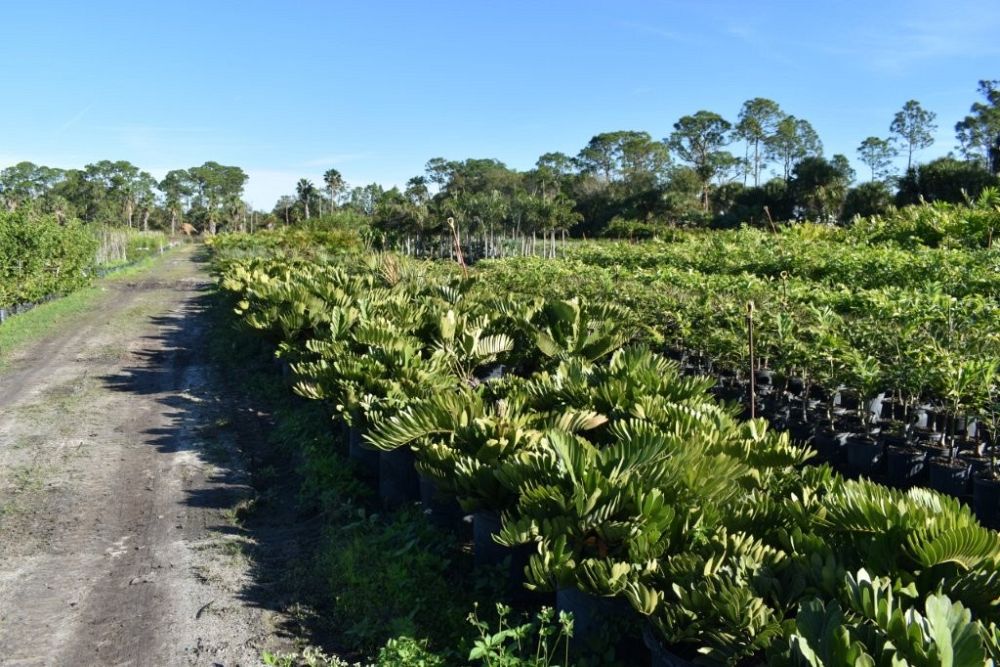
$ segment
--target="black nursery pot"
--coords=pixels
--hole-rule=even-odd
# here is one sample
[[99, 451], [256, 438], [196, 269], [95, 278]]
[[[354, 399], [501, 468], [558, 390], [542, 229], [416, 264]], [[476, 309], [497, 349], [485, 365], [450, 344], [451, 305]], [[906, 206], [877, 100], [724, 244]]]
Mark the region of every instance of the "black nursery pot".
[[493, 512], [480, 511], [473, 514], [473, 550], [475, 562], [478, 567], [499, 565], [509, 554], [510, 549], [493, 541], [493, 535], [499, 533], [501, 526], [501, 521], [499, 515]]
[[531, 599], [536, 596], [523, 587], [526, 581], [525, 569], [531, 556], [535, 551], [534, 545], [528, 544], [510, 548], [495, 542], [493, 536], [499, 533], [501, 528], [500, 516], [496, 512], [481, 511], [473, 514], [473, 550], [475, 567], [496, 567], [508, 560], [508, 595], [520, 600]]
[[653, 628], [647, 624], [643, 629], [643, 642], [649, 650], [651, 655], [651, 667], [694, 667], [694, 664], [678, 656], [672, 652], [663, 644], [659, 640]]
[[991, 467], [991, 462], [990, 458], [976, 455], [975, 453], [966, 451], [959, 454], [960, 459], [968, 463], [971, 467], [971, 474], [973, 478], [979, 476], [988, 478]]
[[392, 508], [415, 502], [420, 499], [420, 490], [419, 479], [415, 466], [415, 454], [409, 447], [404, 446], [388, 452], [379, 452], [379, 497], [385, 507]]
[[[635, 621], [636, 613], [625, 599], [620, 597], [599, 597], [582, 592], [575, 588], [558, 588], [556, 595], [556, 607], [560, 612], [564, 611], [572, 614], [574, 622], [573, 636], [570, 640], [570, 650], [572, 654], [580, 655], [593, 649], [592, 643], [617, 624], [619, 628], [623, 625], [632, 625]], [[614, 647], [615, 653], [619, 658], [635, 650], [629, 651], [628, 641], [621, 637]], [[634, 664], [632, 659], [627, 664]]]
[[663, 350], [665, 356], [671, 359], [677, 361], [684, 361], [688, 358], [688, 353], [684, 349], [673, 347], [668, 347]]
[[711, 390], [718, 400], [728, 402], [739, 402], [743, 401], [747, 391], [741, 385], [717, 385]]
[[971, 468], [969, 464], [958, 460], [952, 461], [945, 458], [937, 458], [930, 461], [929, 466], [929, 487], [940, 492], [956, 497], [961, 497], [967, 494], [969, 485]]
[[774, 371], [769, 369], [758, 369], [755, 373], [755, 379], [757, 387], [762, 387], [766, 386], [769, 387], [773, 385], [774, 375]]
[[349, 458], [357, 464], [360, 473], [363, 478], [370, 482], [375, 482], [378, 478], [380, 463], [379, 452], [363, 446], [362, 441], [362, 432], [358, 427], [350, 426], [348, 433], [348, 442]]
[[842, 463], [844, 459], [844, 451], [843, 442], [839, 434], [827, 429], [816, 431], [813, 441], [813, 445], [821, 459], [826, 462], [836, 465]]
[[834, 403], [839, 407], [846, 410], [855, 410], [859, 409], [860, 403], [859, 399], [855, 394], [845, 391], [839, 391], [836, 396]]
[[900, 488], [907, 488], [923, 481], [926, 476], [926, 462], [928, 455], [927, 451], [919, 448], [894, 446], [888, 446], [886, 450], [887, 473], [889, 483]]
[[788, 432], [794, 441], [801, 444], [809, 444], [813, 438], [813, 432], [812, 425], [806, 422], [796, 420], [788, 422]]
[[975, 515], [985, 526], [995, 529], [1000, 528], [1000, 481], [986, 476], [973, 476], [973, 507]]
[[845, 444], [849, 469], [858, 474], [869, 476], [878, 472], [883, 461], [883, 444], [870, 437], [859, 435], [848, 437]]
[[909, 443], [906, 436], [884, 432], [880, 434], [879, 438], [883, 445], [887, 447], [901, 448], [908, 447]]
[[463, 528], [467, 527], [464, 514], [455, 496], [441, 492], [433, 480], [425, 475], [418, 474], [420, 491], [420, 500], [430, 521], [439, 527], [456, 533], [463, 532]]

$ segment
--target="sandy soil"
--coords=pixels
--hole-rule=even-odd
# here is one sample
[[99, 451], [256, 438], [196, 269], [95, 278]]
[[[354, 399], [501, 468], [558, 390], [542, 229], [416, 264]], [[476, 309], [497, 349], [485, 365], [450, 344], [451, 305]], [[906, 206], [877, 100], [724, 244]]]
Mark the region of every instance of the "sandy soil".
[[140, 276], [103, 282], [104, 291], [91, 313], [23, 350], [0, 373], [0, 662], [4, 665], [256, 665], [262, 650], [270, 648], [282, 619], [245, 592], [258, 588], [243, 543], [251, 539], [234, 525], [232, 517], [251, 492], [234, 442], [236, 430], [225, 428], [230, 415], [203, 349], [208, 330], [201, 309], [208, 278], [193, 246], [175, 250]]

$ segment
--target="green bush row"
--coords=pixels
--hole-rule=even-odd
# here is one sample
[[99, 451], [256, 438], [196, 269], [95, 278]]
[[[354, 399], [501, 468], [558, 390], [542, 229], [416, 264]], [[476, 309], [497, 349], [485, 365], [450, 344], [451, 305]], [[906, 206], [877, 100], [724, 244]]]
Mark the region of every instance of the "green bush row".
[[87, 225], [76, 220], [60, 221], [55, 215], [38, 215], [17, 211], [0, 213], [0, 308], [5, 308], [71, 292], [90, 283], [98, 268], [111, 268], [140, 260], [159, 253], [168, 245], [169, 239], [161, 232], [144, 232]]
[[37, 301], [50, 295], [67, 293], [87, 284], [92, 276], [98, 244], [94, 234], [80, 222], [59, 223], [54, 216], [30, 217], [16, 213], [0, 213], [0, 308], [18, 304]]
[[[848, 483], [824, 467], [801, 467], [812, 456], [758, 421], [742, 422], [708, 395], [711, 380], [681, 376], [678, 364], [634, 343], [642, 318], [616, 304], [613, 291], [604, 299], [506, 297], [488, 270], [469, 280], [446, 268], [384, 255], [321, 261], [281, 257], [220, 260], [221, 284], [246, 324], [269, 335], [293, 366], [299, 394], [323, 402], [378, 450], [413, 449], [419, 470], [470, 510], [502, 515], [501, 543], [531, 545], [535, 552], [526, 573], [531, 587], [573, 589], [592, 596], [626, 599], [664, 646], [707, 664], [983, 664], [998, 656], [997, 606], [1000, 602], [1000, 537], [979, 525], [965, 506], [927, 490], [896, 492], [865, 481]], [[554, 287], [537, 273], [523, 276], [524, 292]], [[602, 279], [581, 273], [579, 282], [600, 284]]]

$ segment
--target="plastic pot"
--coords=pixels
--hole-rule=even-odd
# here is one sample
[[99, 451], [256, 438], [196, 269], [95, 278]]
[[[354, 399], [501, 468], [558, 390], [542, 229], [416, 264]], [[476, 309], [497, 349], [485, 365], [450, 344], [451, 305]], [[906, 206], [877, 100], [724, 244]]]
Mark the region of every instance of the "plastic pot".
[[973, 477], [980, 476], [988, 477], [991, 466], [991, 461], [989, 457], [978, 456], [975, 452], [960, 452], [959, 459], [968, 463], [971, 467], [971, 473]]
[[879, 439], [885, 447], [903, 448], [908, 447], [910, 443], [904, 435], [883, 432], [879, 434]]
[[643, 641], [645, 645], [649, 650], [651, 655], [651, 667], [694, 667], [694, 664], [678, 656], [672, 652], [663, 644], [660, 641], [655, 630], [647, 623], [643, 629]]
[[928, 457], [927, 451], [913, 447], [888, 446], [886, 450], [886, 456], [888, 480], [891, 485], [901, 488], [906, 488], [921, 483], [926, 476], [926, 461]]
[[953, 460], [945, 458], [934, 458], [929, 463], [929, 487], [940, 492], [956, 497], [961, 497], [967, 494], [970, 480], [971, 465], [957, 459]]
[[811, 424], [797, 420], [787, 423], [788, 431], [793, 440], [800, 444], [807, 445], [813, 440], [813, 430]]
[[684, 349], [673, 347], [669, 347], [664, 350], [664, 355], [673, 360], [678, 361], [686, 361], [688, 354]]
[[430, 521], [439, 527], [456, 532], [461, 532], [465, 525], [465, 514], [461, 508], [455, 496], [441, 492], [437, 487], [433, 479], [425, 475], [419, 475], [420, 500]]
[[881, 401], [881, 409], [879, 417], [885, 420], [891, 420], [901, 422], [905, 420], [905, 404], [899, 402], [891, 399], [886, 398]]
[[379, 452], [368, 448], [363, 445], [362, 438], [362, 431], [357, 426], [350, 426], [348, 433], [348, 442], [349, 458], [357, 464], [360, 474], [366, 481], [375, 482], [378, 478], [380, 463]]
[[[499, 544], [492, 538], [499, 533], [502, 525], [499, 514], [494, 512], [483, 511], [473, 514], [473, 547], [476, 566], [493, 566], [501, 564], [503, 561], [519, 552], [523, 552], [523, 557], [519, 556], [513, 559], [520, 562], [523, 567], [534, 550], [531, 545], [522, 545], [516, 548], [512, 548]], [[518, 563], [512, 563], [513, 568]]]
[[813, 441], [813, 445], [822, 460], [835, 465], [841, 463], [844, 459], [844, 451], [842, 435], [827, 429], [816, 431]]
[[617, 597], [601, 597], [588, 594], [573, 588], [559, 588], [556, 594], [556, 605], [558, 610], [572, 613], [574, 618], [574, 636], [584, 636], [598, 632], [607, 624], [607, 619], [614, 617], [622, 617], [632, 614], [633, 610], [625, 599]]
[[988, 527], [996, 529], [1000, 526], [1000, 480], [985, 476], [973, 476], [973, 508], [975, 514], [982, 524]]
[[855, 394], [845, 391], [838, 391], [834, 399], [834, 405], [846, 410], [857, 410], [859, 407], [859, 400]]
[[922, 445], [937, 446], [942, 449], [945, 447], [941, 444], [943, 440], [943, 434], [936, 432], [920, 428], [916, 428], [913, 432], [914, 437], [918, 443]]
[[728, 402], [740, 402], [744, 399], [745, 393], [744, 388], [737, 386], [717, 386], [712, 392], [718, 400]]
[[879, 442], [870, 437], [862, 435], [855, 435], [846, 439], [845, 444], [848, 465], [851, 470], [861, 475], [870, 476], [878, 471], [883, 461], [883, 445]]
[[420, 489], [419, 480], [415, 466], [415, 456], [413, 451], [408, 447], [403, 446], [391, 451], [385, 451], [379, 452], [379, 470], [378, 474], [379, 496], [384, 506], [388, 508], [392, 508], [415, 502], [420, 499]]
[[473, 550], [476, 567], [493, 566], [500, 564], [509, 554], [509, 548], [496, 543], [492, 537], [501, 530], [501, 521], [499, 515], [493, 512], [481, 512], [473, 513]]
[[523, 587], [526, 580], [525, 569], [531, 556], [535, 551], [534, 545], [529, 544], [511, 548], [497, 543], [492, 537], [500, 532], [501, 526], [500, 516], [496, 512], [483, 511], [473, 514], [473, 552], [475, 566], [479, 568], [500, 566], [508, 560], [508, 594], [519, 599], [531, 598], [532, 594]]
[[[570, 653], [578, 655], [588, 652], [589, 645], [596, 639], [606, 635], [614, 626], [631, 625], [635, 612], [626, 600], [620, 597], [602, 597], [591, 595], [571, 587], [558, 589], [556, 595], [556, 607], [558, 611], [572, 613], [574, 621], [573, 636], [570, 641]], [[616, 654], [626, 653], [627, 649], [624, 641], [615, 647]]]
[[756, 386], [761, 387], [768, 386], [772, 386], [774, 377], [774, 371], [770, 369], [758, 369], [755, 373], [755, 378]]

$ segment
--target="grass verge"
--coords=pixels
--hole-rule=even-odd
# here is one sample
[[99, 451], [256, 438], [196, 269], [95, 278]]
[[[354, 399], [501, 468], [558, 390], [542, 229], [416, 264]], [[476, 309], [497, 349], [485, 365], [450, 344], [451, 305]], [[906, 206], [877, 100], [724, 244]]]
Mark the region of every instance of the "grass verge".
[[15, 352], [26, 344], [42, 337], [71, 323], [75, 318], [88, 311], [106, 292], [101, 286], [118, 282], [148, 271], [172, 251], [168, 251], [162, 254], [151, 256], [116, 271], [112, 274], [98, 280], [93, 285], [40, 305], [25, 313], [14, 316], [0, 324], [0, 370], [8, 363]]

